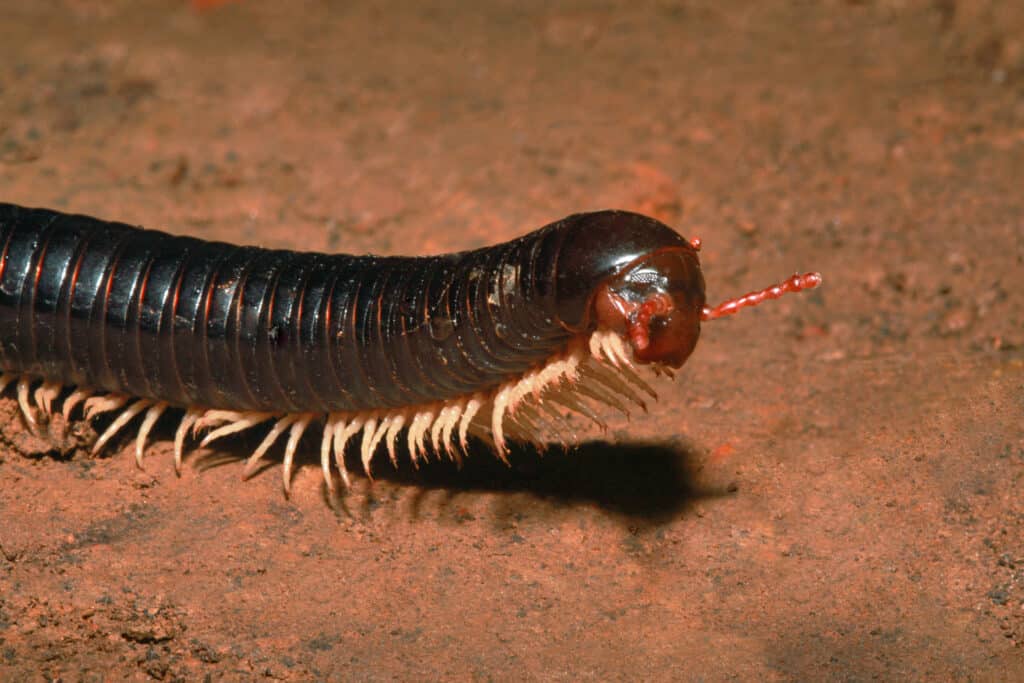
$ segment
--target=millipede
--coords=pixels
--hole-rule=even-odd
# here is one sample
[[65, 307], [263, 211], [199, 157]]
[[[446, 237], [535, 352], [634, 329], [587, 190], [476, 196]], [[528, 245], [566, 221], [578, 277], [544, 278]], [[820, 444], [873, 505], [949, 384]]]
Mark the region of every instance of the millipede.
[[128, 425], [135, 425], [135, 456], [140, 468], [153, 425], [164, 415], [175, 415], [174, 464], [179, 473], [185, 448], [194, 439], [201, 446], [263, 424], [270, 428], [244, 464], [249, 476], [284, 434], [283, 485], [288, 492], [298, 443], [310, 426], [321, 426], [320, 462], [327, 488], [335, 491], [334, 469], [349, 486], [346, 449], [356, 450], [367, 477], [381, 444], [393, 464], [403, 451], [415, 464], [433, 454], [459, 461], [471, 435], [490, 444], [496, 456], [507, 461], [509, 441], [538, 442], [541, 433], [570, 433], [574, 414], [602, 424], [600, 404], [626, 412], [658, 398], [641, 369], [672, 375], [694, 351], [702, 323], [822, 282], [818, 273], [797, 274], [779, 284], [708, 307], [698, 254], [700, 245], [647, 215], [613, 210], [574, 214], [511, 241], [481, 249], [441, 255], [408, 257], [313, 253], [231, 245], [39, 208], [0, 204], [0, 392], [12, 385], [27, 428], [39, 434], [59, 411], [66, 425], [79, 410], [87, 421], [103, 413], [112, 418], [91, 447], [95, 454]]

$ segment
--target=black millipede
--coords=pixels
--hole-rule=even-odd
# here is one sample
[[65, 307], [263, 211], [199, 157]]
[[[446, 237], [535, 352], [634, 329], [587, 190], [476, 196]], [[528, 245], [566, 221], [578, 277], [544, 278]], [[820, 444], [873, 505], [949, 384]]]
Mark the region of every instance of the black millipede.
[[458, 460], [470, 434], [483, 439], [505, 460], [509, 439], [535, 441], [544, 427], [557, 434], [572, 430], [569, 415], [578, 414], [602, 423], [594, 405], [607, 404], [624, 411], [657, 396], [637, 370], [640, 365], [669, 373], [687, 360], [698, 339], [701, 323], [821, 282], [817, 272], [794, 276], [778, 285], [708, 308], [698, 246], [655, 219], [621, 210], [575, 214], [503, 244], [451, 254], [411, 257], [307, 253], [210, 242], [77, 215], [0, 203], [0, 391], [13, 383], [27, 427], [37, 432], [59, 406], [66, 422], [79, 407], [88, 419], [105, 412], [116, 415], [93, 445], [95, 453], [140, 414], [135, 453], [140, 466], [151, 427], [170, 408], [183, 412], [174, 439], [175, 465], [179, 472], [186, 440], [201, 434], [201, 445], [272, 420], [269, 432], [246, 463], [247, 476], [285, 431], [284, 486], [288, 490], [296, 446], [309, 425], [322, 424], [321, 463], [326, 484], [333, 490], [332, 461], [346, 484], [345, 445], [356, 440], [366, 474], [381, 442], [395, 463], [400, 435], [414, 463], [432, 451]]

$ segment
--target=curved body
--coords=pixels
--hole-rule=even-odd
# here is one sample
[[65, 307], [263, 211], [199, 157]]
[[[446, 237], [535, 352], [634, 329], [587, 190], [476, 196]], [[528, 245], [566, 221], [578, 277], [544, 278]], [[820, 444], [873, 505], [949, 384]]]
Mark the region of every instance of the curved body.
[[246, 475], [253, 473], [270, 447], [287, 431], [282, 482], [288, 491], [296, 448], [310, 424], [322, 423], [320, 462], [326, 486], [334, 490], [333, 468], [347, 484], [346, 447], [356, 439], [366, 474], [381, 442], [394, 463], [400, 434], [414, 462], [431, 451], [457, 459], [471, 434], [490, 442], [499, 458], [508, 455], [507, 438], [537, 441], [546, 428], [572, 432], [566, 410], [605, 425], [590, 403], [609, 405], [627, 413], [629, 404], [647, 408], [641, 394], [656, 395], [634, 370], [634, 364], [653, 364], [656, 370], [682, 366], [696, 346], [701, 322], [820, 284], [819, 274], [796, 275], [777, 285], [707, 308], [696, 240], [689, 242], [659, 221], [630, 212], [608, 211], [572, 215], [512, 241], [472, 251], [425, 257], [380, 257], [270, 250], [182, 237], [77, 215], [0, 203], [0, 392], [14, 382], [24, 422], [35, 432], [50, 421], [57, 403], [66, 423], [78, 405], [87, 419], [109, 412], [115, 415], [91, 447], [94, 453], [138, 417], [135, 453], [141, 467], [148, 434], [169, 407], [182, 408], [174, 440], [175, 465], [179, 470], [188, 436], [205, 432], [200, 445], [273, 421], [263, 440], [246, 462]]
[[[3, 372], [165, 402], [174, 406], [296, 413], [391, 409], [446, 401], [494, 389], [565, 351], [571, 339], [594, 330], [599, 323], [594, 303], [597, 290], [654, 252], [680, 252], [685, 262], [686, 289], [698, 315], [705, 295], [695, 250], [682, 237], [656, 220], [626, 212], [608, 211], [570, 216], [512, 241], [474, 251], [427, 257], [386, 257], [318, 254], [244, 247], [166, 234], [78, 215], [0, 204], [0, 366]], [[684, 357], [696, 342], [700, 322], [697, 318]]]

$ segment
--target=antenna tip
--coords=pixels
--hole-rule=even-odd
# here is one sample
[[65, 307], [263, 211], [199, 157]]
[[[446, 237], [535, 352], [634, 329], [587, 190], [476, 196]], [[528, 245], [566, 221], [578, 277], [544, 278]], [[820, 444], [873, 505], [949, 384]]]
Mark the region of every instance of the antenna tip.
[[822, 283], [823, 279], [820, 273], [816, 272], [810, 272], [802, 275], [798, 275], [795, 279], [799, 289], [814, 289]]

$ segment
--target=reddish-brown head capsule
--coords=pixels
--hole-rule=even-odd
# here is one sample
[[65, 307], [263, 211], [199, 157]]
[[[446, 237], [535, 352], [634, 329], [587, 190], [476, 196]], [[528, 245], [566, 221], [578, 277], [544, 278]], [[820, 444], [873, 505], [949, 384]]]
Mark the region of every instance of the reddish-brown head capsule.
[[619, 274], [602, 284], [595, 295], [594, 306], [599, 326], [625, 334], [631, 344], [636, 358], [640, 363], [660, 363], [676, 368], [682, 366], [694, 349], [700, 334], [701, 312], [705, 304], [704, 283], [696, 253], [691, 246], [663, 248], [630, 264]]
[[712, 308], [705, 305], [705, 285], [698, 257], [700, 239], [687, 241], [670, 228], [651, 218], [626, 212], [608, 211], [569, 217], [562, 222], [555, 266], [555, 303], [563, 326], [575, 332], [596, 328], [617, 332], [627, 339], [638, 362], [680, 367], [691, 354], [699, 338], [701, 322], [729, 315], [739, 310], [788, 293], [816, 287], [822, 280], [817, 273], [796, 275], [777, 285], [726, 301]]
[[573, 333], [584, 333], [597, 328], [618, 332], [628, 339], [636, 359], [642, 363], [656, 363], [680, 367], [690, 355], [699, 337], [701, 312], [705, 303], [703, 280], [695, 247], [669, 227], [652, 218], [624, 211], [604, 211], [572, 216], [559, 223], [556, 232], [558, 242], [553, 244], [554, 306], [562, 326]]

